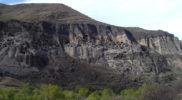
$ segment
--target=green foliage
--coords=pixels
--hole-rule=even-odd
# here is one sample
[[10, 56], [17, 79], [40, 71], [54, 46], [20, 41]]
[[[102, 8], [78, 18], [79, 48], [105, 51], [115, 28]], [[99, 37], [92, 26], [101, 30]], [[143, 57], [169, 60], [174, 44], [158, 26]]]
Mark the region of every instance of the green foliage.
[[77, 85], [75, 89], [76, 95], [77, 100], [78, 99], [82, 99], [86, 98], [89, 94], [89, 89], [88, 88], [84, 88], [78, 85], [78, 87]]
[[144, 84], [138, 89], [137, 93], [138, 91], [139, 97], [138, 99], [141, 100], [146, 100], [148, 98], [152, 99], [150, 100], [154, 100], [157, 98], [155, 98], [158, 93], [158, 86], [156, 85], [151, 85], [153, 84], [147, 85], [148, 84]]
[[80, 99], [87, 97], [89, 93], [89, 89], [85, 88], [80, 88], [78, 92], [78, 98], [82, 98]]
[[64, 96], [63, 92], [62, 92], [60, 87], [53, 85], [49, 85], [51, 84], [47, 85], [43, 85], [41, 88], [40, 92], [42, 95], [44, 99], [45, 100], [64, 100], [65, 97]]
[[182, 89], [178, 88], [178, 90], [175, 94], [171, 89], [162, 88], [157, 85], [152, 84], [148, 85], [149, 84], [144, 84], [140, 87], [137, 89], [126, 89], [121, 91], [121, 93], [114, 93], [112, 89], [107, 89], [96, 91], [89, 91], [89, 89], [78, 86], [74, 89], [76, 90], [66, 90], [62, 91], [62, 90], [59, 86], [48, 84], [50, 85], [43, 85], [39, 88], [41, 89], [35, 88], [31, 88], [30, 84], [26, 84], [23, 88], [19, 89], [19, 90], [15, 88], [10, 88], [0, 89], [0, 100], [182, 100]]
[[109, 89], [104, 89], [101, 94], [102, 94], [101, 99], [102, 100], [111, 100], [114, 95], [113, 90]]
[[1, 95], [0, 93], [0, 100], [4, 100], [3, 97], [2, 93]]
[[20, 89], [16, 95], [15, 93], [14, 100], [32, 100], [32, 87], [31, 89], [30, 84], [27, 83], [21, 90]]
[[100, 100], [100, 96], [98, 91], [96, 91], [92, 93], [88, 96], [88, 98], [86, 99], [91, 100]]
[[63, 93], [66, 99], [71, 100], [73, 100], [77, 97], [75, 93], [71, 91], [65, 90], [64, 89]]
[[43, 100], [43, 96], [41, 95], [39, 90], [38, 89], [34, 89], [33, 92], [32, 100]]
[[138, 100], [138, 91], [134, 91], [133, 89], [130, 89], [122, 91], [122, 95], [124, 99], [125, 100]]
[[14, 100], [14, 98], [13, 98], [16, 92], [16, 89], [14, 88], [7, 88], [5, 89], [4, 89], [2, 93], [4, 95], [1, 95], [1, 99], [4, 100]]
[[81, 87], [82, 86], [78, 85], [75, 87], [75, 92], [78, 93]]
[[121, 92], [122, 96], [124, 99], [125, 100], [150, 100], [147, 98], [150, 98], [152, 100], [157, 100], [156, 97], [156, 96], [158, 92], [158, 86], [156, 85], [151, 85], [143, 84], [138, 90], [128, 89], [124, 90]]

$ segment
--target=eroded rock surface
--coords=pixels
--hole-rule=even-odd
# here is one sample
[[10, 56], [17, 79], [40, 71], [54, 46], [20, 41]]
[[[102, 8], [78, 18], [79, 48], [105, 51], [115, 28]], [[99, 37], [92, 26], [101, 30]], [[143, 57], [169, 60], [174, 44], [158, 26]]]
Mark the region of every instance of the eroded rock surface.
[[[67, 84], [93, 84], [96, 86], [124, 86], [130, 81], [126, 79], [125, 75], [134, 75], [153, 74], [158, 75], [162, 73], [170, 72], [174, 68], [181, 68], [182, 62], [182, 42], [175, 37], [167, 32], [159, 30], [157, 31], [151, 31], [138, 28], [132, 28], [118, 27], [98, 22], [69, 8], [64, 5], [34, 4], [27, 5], [16, 5], [14, 6], [0, 5], [0, 16], [1, 20], [0, 25], [0, 68], [1, 76], [12, 76], [30, 82], [37, 82], [44, 83], [44, 82], [60, 84], [64, 86]], [[11, 13], [5, 11], [10, 11], [11, 9], [20, 14], [14, 17], [7, 18]], [[34, 17], [26, 16], [33, 13]], [[50, 11], [57, 8], [55, 13]], [[42, 18], [37, 18], [38, 14]], [[24, 10], [20, 10], [20, 8], [25, 8]], [[47, 16], [43, 17], [45, 12]], [[25, 12], [30, 9], [29, 13]]]

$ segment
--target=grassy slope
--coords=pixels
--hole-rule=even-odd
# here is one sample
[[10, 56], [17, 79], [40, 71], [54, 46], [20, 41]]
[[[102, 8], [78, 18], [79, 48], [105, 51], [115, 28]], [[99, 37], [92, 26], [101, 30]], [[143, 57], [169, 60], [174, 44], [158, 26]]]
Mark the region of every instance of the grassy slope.
[[62, 4], [28, 4], [24, 4], [14, 5], [10, 6], [1, 4], [0, 7], [0, 21], [15, 20], [30, 22], [39, 21], [47, 21], [69, 22], [69, 23], [72, 22], [90, 22], [95, 21], [85, 15], [82, 14], [77, 11], [73, 10], [73, 9]]

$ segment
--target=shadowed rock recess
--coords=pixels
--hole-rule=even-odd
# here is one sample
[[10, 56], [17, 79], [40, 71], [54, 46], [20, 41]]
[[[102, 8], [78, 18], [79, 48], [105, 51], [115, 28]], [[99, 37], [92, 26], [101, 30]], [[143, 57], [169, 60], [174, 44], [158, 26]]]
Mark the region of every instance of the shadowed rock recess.
[[62, 4], [30, 4], [8, 5], [0, 4], [0, 73], [1, 77], [8, 76], [27, 82], [35, 84], [50, 83], [57, 84], [64, 87], [70, 88], [76, 85], [92, 86], [96, 88], [111, 87], [124, 88], [139, 85], [143, 82], [148, 81], [155, 81], [161, 83], [169, 83], [173, 81], [179, 80], [178, 73], [182, 66], [182, 42], [173, 35], [161, 30], [155, 31], [151, 31], [140, 28], [119, 27], [99, 22], [88, 17]]

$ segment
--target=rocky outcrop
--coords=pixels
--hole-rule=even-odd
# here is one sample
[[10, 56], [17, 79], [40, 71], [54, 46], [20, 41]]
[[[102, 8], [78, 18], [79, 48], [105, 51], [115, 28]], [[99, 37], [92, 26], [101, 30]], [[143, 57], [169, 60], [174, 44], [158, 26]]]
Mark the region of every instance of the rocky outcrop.
[[[62, 8], [60, 14], [56, 11], [57, 16], [54, 20], [50, 21], [50, 15], [55, 15], [49, 12], [45, 14], [49, 17], [44, 17], [42, 21], [38, 19], [36, 20], [32, 17], [25, 18], [21, 20], [20, 19], [23, 15], [0, 21], [0, 68], [1, 76], [12, 76], [16, 78], [25, 80], [29, 82], [51, 82], [63, 85], [68, 84], [93, 84], [105, 86], [109, 84], [113, 86], [123, 83], [124, 85], [128, 84], [129, 80], [125, 75], [137, 75], [152, 74], [158, 75], [162, 73], [170, 72], [174, 68], [181, 68], [182, 63], [182, 42], [175, 37], [167, 32], [159, 30], [157, 31], [151, 31], [138, 28], [132, 28], [118, 27], [98, 22], [76, 12], [62, 5], [56, 5], [55, 7]], [[32, 11], [35, 16], [41, 12], [35, 13], [40, 5], [42, 10], [49, 9], [47, 10], [55, 9], [54, 6], [43, 4], [39, 4], [39, 6], [34, 4], [28, 6], [36, 8], [29, 8], [32, 14]], [[11, 13], [4, 14], [6, 10], [25, 7], [27, 11], [28, 8], [23, 5], [17, 5], [9, 7], [7, 5], [3, 5], [1, 12], [3, 13], [0, 18]], [[59, 21], [62, 15], [63, 12], [64, 16], [64, 20]], [[78, 16], [81, 20], [75, 20]], [[70, 18], [68, 15], [77, 17]], [[25, 16], [30, 13], [25, 12]], [[20, 12], [22, 11], [16, 10], [14, 10]], [[65, 19], [69, 17], [69, 20]]]
[[[63, 52], [76, 59], [79, 59], [80, 61], [84, 61], [90, 64], [103, 65], [101, 66], [110, 67], [116, 69], [122, 72], [136, 73], [161, 72], [163, 67], [166, 68], [170, 65], [167, 61], [164, 55], [168, 55], [175, 54], [181, 55], [181, 44], [179, 40], [172, 35], [166, 32], [158, 31], [151, 33], [148, 31], [150, 33], [143, 33], [145, 34], [149, 34], [144, 37], [136, 37], [141, 34], [137, 35], [126, 28], [121, 28], [112, 26], [108, 26], [95, 24], [71, 24], [51, 23], [45, 22], [33, 23], [23, 23], [16, 21], [9, 21], [11, 22], [1, 23], [3, 28], [1, 31], [1, 36], [3, 37], [1, 41], [2, 54], [5, 54], [2, 52], [7, 52], [6, 56], [11, 59], [16, 59], [20, 66], [28, 66], [43, 67], [48, 65], [50, 60], [49, 56], [54, 56], [54, 52]], [[10, 66], [10, 61], [6, 64]]]

